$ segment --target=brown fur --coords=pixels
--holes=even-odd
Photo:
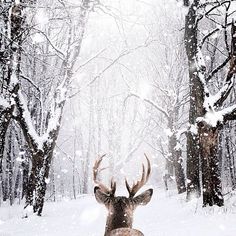
[[[128,198],[123,196],[119,196],[117,197],[108,195],[100,191],[99,187],[95,187],[94,191],[95,193],[96,200],[100,203],[104,204],[108,210],[108,214],[106,224],[105,232],[105,236],[110,236],[110,234],[113,230],[122,228],[126,228],[127,230],[126,234],[127,232],[133,232],[127,229],[131,229],[132,229],[133,217],[133,213],[137,206],[140,205],[146,205],[151,199],[153,192],[152,188],[145,191],[141,194],[133,198]],[[143,235],[141,234],[127,234],[127,236],[136,235]],[[124,229],[123,232],[125,232]],[[115,231],[118,232],[120,231]],[[135,232],[134,230],[133,233]]]
[[[104,155],[96,159],[93,169],[93,177],[94,181],[97,185],[94,189],[95,197],[98,202],[105,205],[108,211],[108,214],[106,223],[105,236],[119,235],[126,236],[141,236],[143,235],[140,231],[132,229],[133,217],[133,213],[135,209],[138,205],[146,205],[151,199],[153,193],[153,189],[149,189],[135,197],[135,196],[140,189],[142,187],[146,184],[149,178],[151,171],[151,165],[149,160],[146,154],[144,154],[146,158],[148,167],[146,172],[143,164],[142,178],[131,186],[128,184],[127,180],[125,181],[126,187],[129,193],[129,197],[121,196],[115,196],[116,187],[116,183],[112,178],[110,188],[106,187],[104,184],[97,180],[97,176],[99,171],[99,167]]]
[[[112,230],[110,234],[108,235],[111,236],[143,236],[145,235],[141,232],[135,229],[124,228],[120,228],[118,229]]]

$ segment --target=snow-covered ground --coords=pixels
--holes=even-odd
[[[140,207],[135,211],[134,227],[142,231],[145,236],[236,236],[236,196],[226,197],[226,206],[222,208],[215,207],[202,209],[200,200],[196,200],[186,203],[183,196],[178,196],[155,189],[152,201],[146,206]],[[1,206],[0,211],[0,236],[102,236],[104,232],[106,211],[104,207],[96,202],[93,196],[82,196],[75,200],[64,201],[55,203],[46,203],[43,216],[39,217],[32,215],[27,218],[22,219],[22,206],[17,206],[11,207],[5,206]]]

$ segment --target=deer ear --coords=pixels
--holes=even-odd
[[[135,204],[136,205],[146,205],[151,199],[153,193],[153,189],[149,189],[145,191],[139,195],[135,197],[134,197],[133,201]]]
[[[104,204],[108,203],[110,196],[105,193],[104,193],[101,191],[100,191],[99,187],[96,186],[94,189],[95,199],[96,197],[97,202]]]

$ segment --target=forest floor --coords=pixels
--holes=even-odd
[[[220,208],[216,207],[202,209],[200,200],[195,199],[190,202],[185,202],[185,195],[181,196],[169,193],[156,189],[153,197],[151,201],[148,205],[137,208],[134,219],[134,227],[142,231],[145,236],[236,236],[236,195],[227,195],[225,207]],[[0,236],[92,236],[103,236],[106,217],[106,209],[95,201],[94,196],[88,195],[81,196],[76,200],[66,200],[54,203],[48,202],[45,205],[43,216],[39,217],[32,215],[27,218],[22,218],[23,213],[22,206],[17,205],[10,207],[5,204],[0,207]]]

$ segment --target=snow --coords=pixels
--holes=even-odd
[[[200,48],[198,46],[198,51],[196,57],[196,64],[198,73],[198,77],[202,84],[204,88],[204,92],[205,96],[204,97],[204,101],[203,105],[206,111],[206,113],[204,117],[200,117],[196,120],[205,122],[208,124],[213,127],[216,127],[218,123],[222,123],[224,120],[224,116],[233,112],[235,108],[236,107],[232,106],[224,109],[220,111],[217,111],[216,103],[231,89],[233,85],[232,80],[231,80],[227,82],[225,81],[224,85],[222,87],[216,94],[212,95],[209,90],[206,83],[205,78],[205,74],[206,68],[204,59]]]
[[[149,94],[151,93],[152,88],[147,81],[142,80],[139,82],[138,93],[139,95],[142,100],[144,100],[148,95]]]
[[[198,134],[198,130],[196,125],[191,124],[189,127],[189,131],[193,134],[196,134],[194,135]]]
[[[0,94],[0,107],[6,108],[9,107],[9,104],[6,99],[4,99]]]
[[[206,113],[204,117],[201,117],[197,118],[198,123],[199,122],[203,121],[212,126],[212,127],[216,127],[218,123],[223,123],[224,119],[224,115],[225,116],[229,114],[230,114],[236,110],[236,105],[232,105],[232,106],[227,107],[220,111],[216,111],[210,110],[207,112]]]
[[[80,150],[76,150],[75,154],[80,157],[82,156],[82,151]]]
[[[39,135],[36,131],[34,126],[32,122],[31,116],[29,111],[25,100],[23,95],[21,91],[18,91],[18,96],[22,110],[23,110],[23,117],[27,126],[29,134],[34,141],[38,148],[42,150],[45,142],[49,142],[51,141],[50,136],[50,134],[54,129],[55,131],[60,124],[60,120],[63,108],[63,107],[58,105],[55,109],[51,109],[51,117],[48,123],[48,127],[46,131],[46,132],[41,135]],[[60,100],[57,102],[63,102],[63,99],[65,99],[65,91],[66,91],[63,87],[58,90],[60,93]]]
[[[146,236],[231,236],[236,235],[236,197],[234,196],[226,200],[226,206],[222,208],[217,207],[207,208],[202,208],[200,200],[195,199],[190,202],[185,202],[185,194],[181,195],[177,195],[170,192],[165,192],[159,189],[155,189],[153,198],[147,206],[140,206],[134,214],[134,223],[133,227],[142,231]],[[61,202],[53,203],[46,203],[42,217],[32,215],[28,218],[21,218],[22,214],[22,206],[17,205],[12,207],[2,206],[0,214],[0,235],[15,236],[62,236],[66,235],[71,236],[101,236],[104,232],[106,216],[106,209],[95,201],[94,196],[88,195],[84,195],[75,200],[65,200]]]
[[[13,53],[13,58],[12,63],[13,61],[12,66],[12,73],[10,83],[11,81],[11,86],[13,87],[19,82],[17,76],[17,68],[18,64],[17,53],[15,53],[17,52]]]
[[[183,148],[183,146],[178,142],[174,148],[174,149],[178,151],[178,150],[182,150]]]
[[[170,128],[166,128],[168,129],[164,129],[164,133],[169,137],[170,137],[174,134],[173,133]]]
[[[32,123],[31,116],[24,98],[20,90],[18,93],[18,95],[21,105],[23,112],[23,116],[26,122],[28,130],[28,132],[35,142],[36,143],[37,143],[39,149],[42,149],[43,145],[43,143],[45,140],[45,138],[44,137],[40,137],[37,133]]]
[[[45,41],[44,37],[39,33],[37,33],[33,35],[32,38],[33,43],[37,44],[35,43],[41,43]]]
[[[202,118],[198,118],[197,121],[205,121],[205,122],[213,127],[216,127],[219,121],[221,124],[223,121],[223,116],[221,112],[209,111],[205,114],[205,115],[203,119]]]
[[[49,20],[46,10],[42,9],[43,8],[38,8],[35,18],[35,20],[37,24],[42,26],[46,25],[49,21]]]

